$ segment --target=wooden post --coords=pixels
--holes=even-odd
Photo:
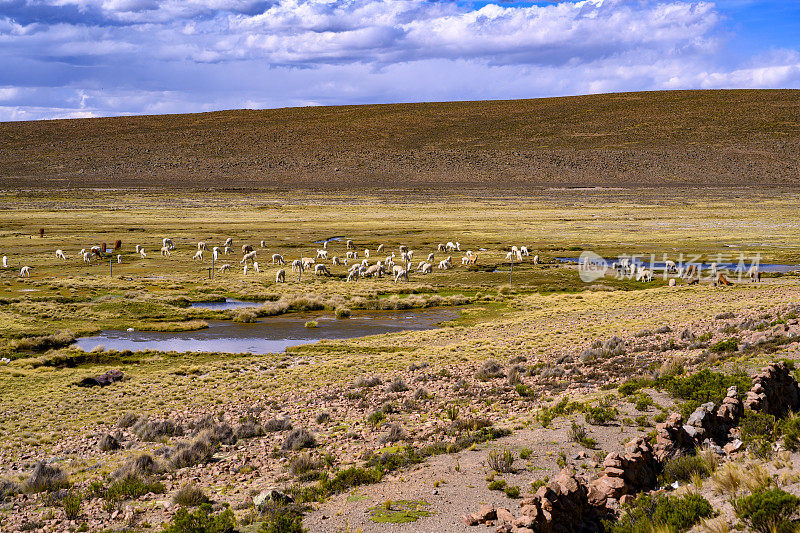
[[[302,276],[302,272],[304,267],[303,262],[303,253],[301,250],[300,257],[300,262],[301,260],[299,271],[298,280],[300,283]]]
[[[512,285],[513,275],[514,255],[512,251],[511,261],[510,274],[509,281],[509,285]]]

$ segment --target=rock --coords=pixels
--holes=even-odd
[[[497,520],[505,523],[512,524],[514,521],[514,517],[510,510],[505,508],[497,508],[496,512]]]
[[[474,516],[475,515],[466,515],[462,516],[462,523],[468,526],[476,526],[480,523],[479,522]]]
[[[104,387],[123,379],[124,376],[121,370],[111,370],[99,376],[85,378],[78,383],[79,386],[89,387],[96,386]]]
[[[289,495],[272,488],[268,488],[253,497],[253,501],[254,505],[257,509],[261,509],[267,502],[271,502],[283,504],[294,503],[294,498]]]
[[[473,514],[479,522],[485,522],[491,520],[497,519],[497,513],[494,507],[485,505],[479,509],[477,513]]]
[[[729,454],[734,453],[741,449],[744,443],[739,439],[735,439],[727,444],[723,447],[724,452]]]

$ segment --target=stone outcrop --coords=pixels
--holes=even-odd
[[[616,453],[609,453],[603,463],[604,470],[603,475],[589,484],[588,495],[589,502],[594,506],[607,506],[610,500],[619,500],[622,496],[653,488],[656,484],[658,463],[655,457],[653,447],[642,437],[638,437],[626,445],[626,453],[621,456]]]
[[[768,413],[779,417],[790,410],[800,410],[800,387],[785,362],[780,361],[771,364],[753,378],[753,386],[747,394],[744,404],[745,408]]]
[[[586,483],[569,470],[565,469],[545,486],[541,487],[532,495],[528,495],[522,500],[519,515],[515,517],[509,509],[484,506],[476,513],[462,517],[462,522],[467,525],[496,524],[496,532],[517,533],[564,533],[581,532],[592,533],[601,531],[599,524],[601,519],[609,517],[607,509],[596,507],[589,503]]]
[[[696,444],[694,440],[684,428],[683,419],[681,414],[672,412],[665,422],[656,426],[657,436],[655,451],[655,457],[657,461],[663,462],[672,457],[688,453],[695,448]]]

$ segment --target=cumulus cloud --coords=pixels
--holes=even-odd
[[[721,66],[728,32],[723,28],[724,14],[714,2],[686,0],[567,0],[539,5],[510,3],[484,4],[419,0],[0,0],[0,83],[0,120],[140,113],[204,111],[223,108],[403,101],[515,98],[639,89],[782,86],[800,83],[798,52],[778,50],[739,65]]]

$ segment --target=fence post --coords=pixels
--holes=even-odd
[[[514,255],[512,251],[511,261],[510,274],[509,281],[509,285],[513,284],[512,283],[513,277]]]

